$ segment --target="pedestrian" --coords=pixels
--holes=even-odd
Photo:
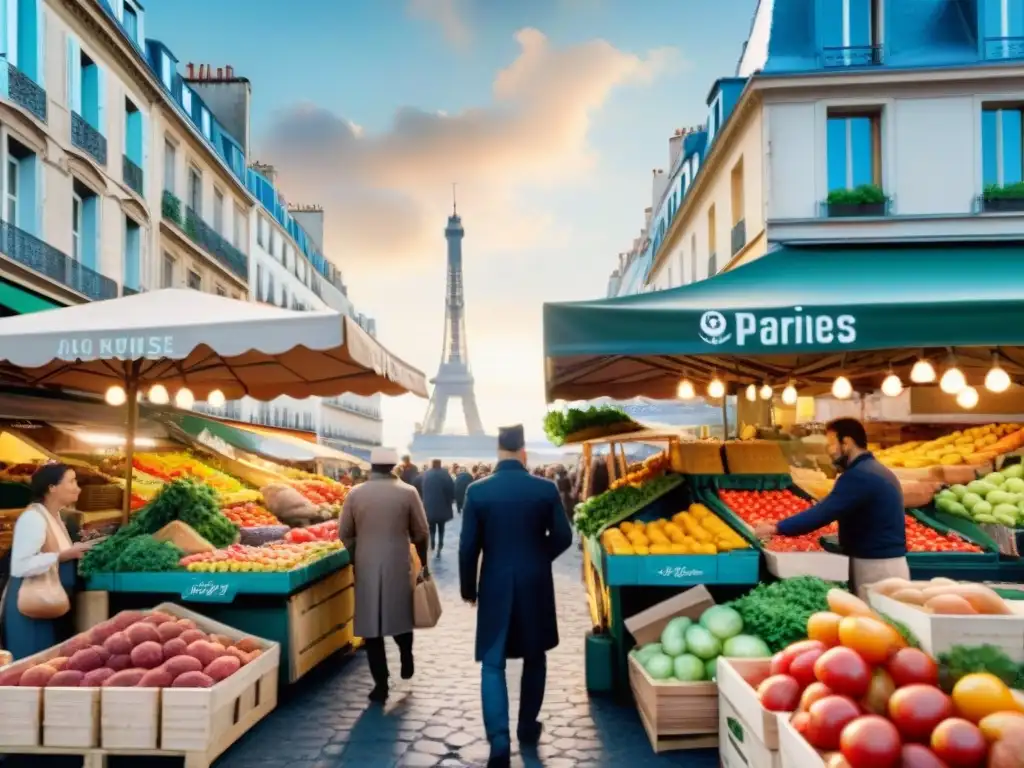
[[[840,472],[832,491],[814,506],[775,524],[759,524],[754,531],[763,538],[774,536],[798,536],[811,533],[838,520],[839,546],[850,559],[849,590],[865,598],[867,585],[892,577],[910,579],[910,570],[907,562],[906,527],[902,486],[894,472],[879,462],[868,449],[866,430],[861,422],[853,418],[839,418],[829,423],[825,429],[828,449],[834,464]]]
[[[564,466],[558,465],[555,475],[555,483],[560,495],[561,501],[567,517],[571,525],[574,509],[574,505],[572,497],[572,483]]]
[[[492,475],[469,486],[464,507],[459,556],[460,589],[463,599],[473,606],[479,601],[474,659],[482,663],[481,686],[483,717],[490,748],[489,767],[502,768],[509,766],[511,749],[506,659],[523,658],[517,736],[521,748],[537,746],[543,728],[538,719],[544,696],[546,680],[546,653],[559,643],[552,564],[572,543],[572,536],[555,483],[531,475],[527,469],[523,425],[500,429],[498,441],[499,460]]]
[[[453,518],[453,505],[455,501],[455,488],[453,479],[447,470],[443,468],[440,459],[433,459],[431,468],[422,475],[422,496],[430,531],[430,550],[436,552],[436,557],[440,558],[444,543],[445,524]]]
[[[402,680],[409,680],[414,674],[413,639],[413,575],[410,543],[414,546],[421,562],[426,562],[428,534],[426,517],[421,500],[415,490],[393,475],[398,458],[396,450],[379,447],[371,451],[371,472],[368,481],[353,488],[344,502],[339,529],[339,537],[352,558],[355,578],[355,608],[354,633],[365,640],[367,659],[374,685],[369,698],[378,703],[386,702],[389,692],[389,674],[384,638],[393,637],[400,651]]]
[[[466,492],[470,484],[474,481],[474,476],[465,468],[467,467],[458,467],[454,482],[455,488],[455,499],[458,512],[461,514],[464,507]]]
[[[398,466],[399,476],[402,481],[413,486],[415,478],[419,475],[419,469],[411,461],[411,456],[407,454],[402,456],[401,462]]]

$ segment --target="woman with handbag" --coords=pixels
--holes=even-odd
[[[74,470],[64,464],[52,463],[43,466],[32,476],[30,484],[33,502],[20,515],[15,525],[11,554],[11,576],[2,599],[3,646],[12,654],[15,660],[30,656],[58,644],[74,633],[70,620],[71,599],[76,583],[76,563],[96,542],[73,543],[60,514],[61,510],[75,504],[80,493]]]

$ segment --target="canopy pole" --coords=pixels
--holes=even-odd
[[[141,360],[133,360],[130,364],[129,372],[126,380],[127,410],[126,442],[125,453],[125,490],[122,507],[122,525],[128,524],[130,516],[133,486],[133,463],[139,406],[138,402],[139,380],[142,362]]]
[[[722,396],[721,406],[723,429],[723,442],[729,440],[729,430],[728,411],[727,407],[728,401],[728,394]]]

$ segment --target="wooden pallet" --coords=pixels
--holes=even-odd
[[[353,644],[353,623],[355,607],[353,569],[350,565],[289,598],[287,607],[289,618],[289,651],[288,655],[289,681],[295,682],[333,653]]]
[[[83,768],[107,768],[107,757],[137,756],[147,758],[159,757],[170,758],[181,758],[184,762],[183,768],[209,768],[214,759],[201,752],[182,752],[161,750],[93,748],[89,749],[77,748],[37,747],[20,747],[13,749],[5,749],[4,754],[9,755],[48,755],[81,756]]]
[[[658,733],[648,719],[642,709],[638,708],[638,713],[642,724],[647,735],[653,751],[657,754],[673,751],[717,748],[719,744],[718,734],[697,734],[679,735],[667,733]]]

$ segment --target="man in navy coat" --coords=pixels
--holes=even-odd
[[[552,566],[553,561],[572,544],[572,535],[556,485],[549,480],[531,475],[527,469],[523,426],[501,428],[498,439],[499,461],[493,474],[470,485],[465,498],[459,556],[461,595],[470,605],[479,602],[475,657],[482,665],[482,699],[484,723],[491,751],[488,767],[501,768],[510,765],[509,703],[506,676],[506,658],[523,658],[523,666],[517,734],[521,746],[536,746],[541,734],[540,714],[546,682],[546,652],[559,644]]]

